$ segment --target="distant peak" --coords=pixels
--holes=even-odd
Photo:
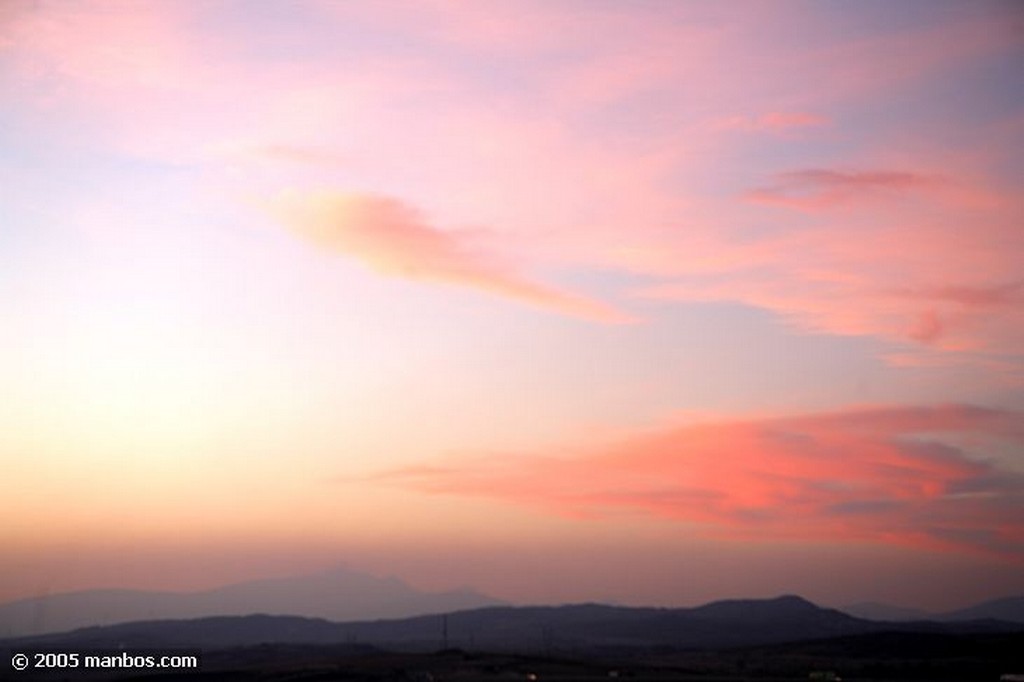
[[[803,597],[793,594],[785,594],[776,597],[758,598],[747,598],[727,599],[710,602],[705,605],[724,604],[745,604],[752,605],[756,604],[773,605],[805,606],[808,607],[819,608],[817,605]]]
[[[767,619],[782,617],[784,618],[814,616],[826,610],[797,595],[783,595],[775,598],[721,600],[709,603],[691,610],[693,614],[713,619],[750,618]]]

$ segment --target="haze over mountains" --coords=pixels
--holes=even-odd
[[[298,616],[344,621],[407,617],[422,614],[448,612],[500,604],[499,600],[468,590],[437,592],[420,592],[395,577],[380,578],[339,566],[329,571],[307,576],[249,581],[206,591],[188,593],[127,590],[93,590],[23,599],[0,605],[0,637],[12,637],[69,630],[82,627],[145,620],[186,619],[214,616],[261,614]]]
[[[965,608],[952,611],[936,613],[923,610],[896,606],[877,602],[867,602],[841,607],[842,611],[853,616],[870,620],[897,622],[924,621],[957,622],[988,619],[1019,623],[1024,623],[1024,597],[1007,597],[988,601]]]
[[[968,622],[964,627],[953,626],[953,631],[978,631],[984,621],[1001,621],[1003,625],[1024,624],[1024,596],[994,600],[949,613],[935,614],[870,602],[839,610],[821,607],[794,595],[765,600],[723,600],[692,608],[645,608],[596,605],[509,607],[498,600],[467,589],[442,592],[422,592],[393,577],[381,578],[341,567],[309,576],[250,581],[201,592],[185,593],[120,590],[95,590],[25,599],[0,605],[0,637],[13,638],[84,629],[66,636],[121,640],[139,636],[149,644],[166,641],[217,641],[238,645],[264,641],[319,643],[357,640],[387,646],[433,647],[439,643],[439,614],[445,614],[452,642],[497,647],[536,645],[540,642],[574,642],[588,646],[738,646],[877,632],[880,626],[946,632],[946,625]]]

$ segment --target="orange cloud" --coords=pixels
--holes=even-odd
[[[852,409],[841,412],[687,425],[642,434],[571,457],[528,455],[455,459],[435,465],[410,467],[381,474],[382,480],[424,492],[499,498],[575,517],[591,517],[622,510],[696,525],[707,535],[741,538],[869,541],[989,551],[1024,558],[1024,476],[1001,468],[987,457],[990,448],[1024,444],[1024,414],[966,405],[941,406]]]
[[[630,320],[625,314],[602,302],[533,281],[503,266],[493,257],[473,245],[472,234],[440,230],[426,223],[418,212],[398,200],[380,196],[323,192],[303,195],[285,194],[272,203],[271,210],[289,228],[323,248],[354,258],[375,271],[388,276],[415,280],[447,283],[476,289],[567,315],[607,323],[624,323]]]

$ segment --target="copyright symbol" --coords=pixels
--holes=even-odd
[[[29,658],[27,655],[19,653],[14,655],[11,660],[11,664],[13,668],[19,671],[23,671],[28,667],[29,663]]]

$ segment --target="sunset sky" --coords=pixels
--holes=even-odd
[[[341,564],[427,589],[473,588],[515,602],[599,601],[668,605],[795,592],[829,606],[869,600],[945,609],[1024,591],[1024,5],[1019,2],[434,1],[0,1],[0,600],[94,587],[190,590],[254,578],[300,574]]]

